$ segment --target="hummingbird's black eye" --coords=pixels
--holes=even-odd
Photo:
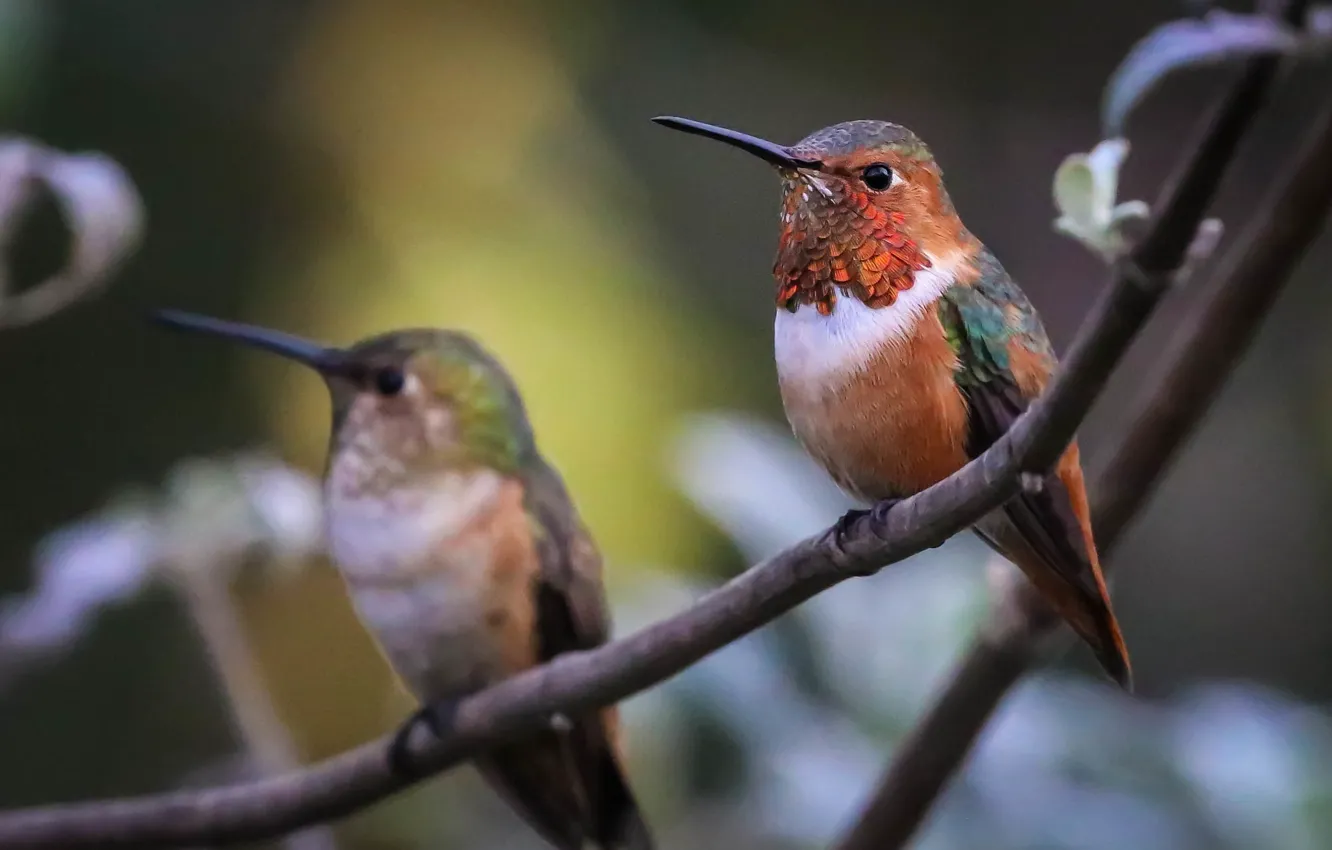
[[[394,396],[401,392],[405,384],[405,376],[401,370],[393,367],[387,367],[378,371],[375,376],[375,385],[378,392],[384,396]]]
[[[888,189],[892,182],[893,172],[886,164],[876,163],[867,167],[862,171],[861,180],[871,191],[882,191]]]

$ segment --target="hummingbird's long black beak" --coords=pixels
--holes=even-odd
[[[325,375],[342,374],[349,364],[346,353],[341,349],[322,346],[311,341],[285,333],[254,326],[231,322],[176,310],[165,309],[152,312],[152,317],[157,323],[173,329],[206,334],[230,340],[302,363]]]
[[[669,116],[659,116],[651,119],[656,123],[669,128],[717,140],[750,153],[779,168],[792,170],[801,169],[820,169],[823,164],[821,160],[795,157],[789,148],[760,138],[736,131],[688,119]]]

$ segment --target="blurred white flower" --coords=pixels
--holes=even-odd
[[[222,460],[196,459],[179,463],[169,476],[159,523],[164,540],[163,564],[171,569],[233,570],[241,565],[243,557],[257,550],[271,566],[281,569],[319,552],[322,541],[322,508],[320,488],[312,478],[262,454],[246,454]]]
[[[68,526],[49,536],[39,545],[36,557],[36,585],[27,596],[0,600],[0,649],[52,649],[80,638],[96,610],[136,596],[149,579],[157,554],[157,536],[152,521],[142,512],[113,512]]]
[[[980,545],[965,537],[916,555],[873,576],[849,580],[811,599],[800,610],[816,648],[824,678],[860,716],[886,718],[901,724],[913,716],[943,680],[985,611],[986,594],[979,569]]]
[[[289,562],[309,557],[323,549],[323,522],[322,493],[318,482],[314,478],[270,458],[262,456],[242,459],[238,466],[238,473],[253,513],[267,531],[266,542],[280,562]]]
[[[134,598],[164,570],[203,569],[228,582],[246,555],[258,552],[281,570],[299,566],[322,549],[321,495],[317,483],[310,477],[262,454],[249,453],[230,458],[184,460],[171,471],[161,494],[148,497],[141,493],[115,499],[107,509],[53,532],[36,547],[34,587],[25,595],[0,599],[0,661],[5,670],[74,644],[87,630],[101,609]]]

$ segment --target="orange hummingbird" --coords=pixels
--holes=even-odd
[[[282,333],[175,311],[160,311],[157,320],[173,328],[217,336],[274,353],[315,369],[331,391],[333,417],[324,485],[328,547],[358,613],[398,677],[425,706],[400,731],[392,758],[396,770],[411,770],[404,760],[406,735],[418,720],[442,736],[458,703],[466,695],[567,652],[597,647],[609,640],[610,620],[601,577],[602,560],[558,473],[539,453],[519,391],[502,365],[465,333],[432,329],[403,330],[375,336],[345,348],[327,347]],[[559,850],[651,850],[653,843],[622,769],[616,707],[553,722],[551,728],[486,752],[474,761],[482,775],[530,825]]]
[[[923,141],[903,126],[876,120],[849,121],[821,129],[791,147],[688,119],[659,116],[656,123],[739,147],[774,166],[784,182],[779,241],[773,272],[776,282],[775,355],[783,407],[796,438],[850,496],[878,504],[877,512],[942,480],[989,447],[1044,389],[1057,362],[1036,310],[991,252],[964,227],[943,185],[941,170]],[[1025,491],[975,524],[973,530],[993,549],[1017,566],[1093,651],[1109,677],[1131,690],[1131,664],[1100,568],[1076,441],[1034,492]]]

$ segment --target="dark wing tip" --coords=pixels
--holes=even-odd
[[[1132,669],[1126,656],[1112,650],[1110,651],[1096,651],[1096,656],[1104,671],[1126,692],[1130,694],[1134,693],[1134,685]]]
[[[620,843],[611,847],[606,850],[655,850],[656,846],[655,841],[648,826],[639,809],[635,806],[632,811],[628,813],[622,826]]]
[[[1132,694],[1134,690],[1133,673],[1128,651],[1115,617],[1109,606],[1107,599],[1101,629],[1102,634],[1098,645],[1094,650],[1097,658],[1104,671],[1126,692]]]

